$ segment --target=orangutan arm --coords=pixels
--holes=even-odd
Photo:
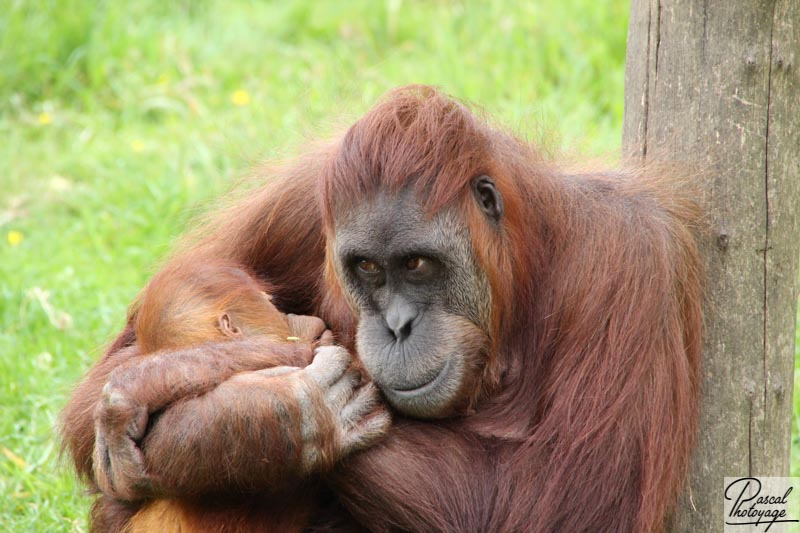
[[[377,445],[351,456],[339,464],[327,477],[339,500],[356,519],[361,524],[371,531],[482,531],[503,530],[489,527],[493,513],[501,517],[505,508],[497,499],[497,459],[503,455],[501,447],[441,422],[430,422],[404,419],[395,422],[389,435]]]
[[[131,407],[131,401],[102,401],[96,412],[95,474],[97,483],[103,492],[116,498],[130,500],[154,496],[186,496],[222,491],[279,489],[303,479],[307,473],[327,469],[339,458],[353,450],[363,448],[385,433],[390,421],[379,401],[377,391],[371,383],[357,391],[358,375],[348,369],[350,357],[345,348],[320,347],[313,363],[304,369],[281,367],[237,374],[204,395],[187,397],[166,409],[148,430],[148,418],[141,406]]]
[[[140,411],[145,415],[155,412],[180,399],[205,393],[238,372],[282,366],[303,367],[310,363],[313,355],[311,343],[289,342],[280,342],[268,337],[250,337],[218,342],[213,342],[182,349],[162,351],[132,359],[120,364],[109,373],[107,382],[102,388],[101,401],[111,406],[127,407]]]
[[[127,326],[98,362],[89,370],[73,392],[71,397],[61,414],[59,425],[63,449],[72,459],[77,473],[85,481],[93,483],[93,469],[92,458],[95,440],[93,414],[96,406],[102,395],[102,388],[108,380],[109,374],[118,366],[135,359],[140,355],[137,347],[130,345],[134,342],[133,329]]]

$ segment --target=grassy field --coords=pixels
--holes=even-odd
[[[615,154],[620,141],[628,1],[454,1],[261,2],[238,0],[112,2],[93,0],[6,0],[0,14],[0,356],[0,531],[83,531],[89,502],[59,458],[53,427],[72,385],[97,357],[100,348],[122,325],[127,305],[189,222],[259,160],[289,155],[309,137],[326,134],[360,114],[388,89],[408,83],[432,83],[459,97],[473,101],[530,140],[545,139],[553,152]]]

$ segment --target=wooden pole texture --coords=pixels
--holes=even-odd
[[[687,485],[669,525],[672,531],[721,531],[723,526],[723,476],[789,476],[799,244],[797,212],[800,207],[800,0],[632,0],[627,53],[623,153],[628,156],[690,163],[703,175],[701,189],[709,211],[711,234],[702,242],[708,275],[703,371],[703,395],[697,447]]]

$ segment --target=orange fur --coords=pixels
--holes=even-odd
[[[293,336],[286,316],[272,304],[268,285],[231,263],[219,260],[199,263],[174,262],[154,276],[131,309],[136,341],[142,355],[162,350],[182,348],[211,341],[221,341],[239,335],[261,335],[285,342],[292,342]],[[151,500],[143,503],[125,523],[132,509],[131,503],[119,503],[104,497],[99,502],[95,515],[99,524],[114,524],[125,533],[179,533],[216,531],[221,518],[226,523],[225,531],[250,531],[253,521],[244,519],[249,507],[240,503],[221,505],[202,505],[178,498]],[[300,531],[308,518],[309,510],[307,503],[290,500],[266,515],[269,522],[278,531]],[[260,503],[261,513],[271,505],[268,500]],[[220,325],[220,317],[225,317],[229,327],[225,328]]]
[[[223,340],[230,335],[220,328],[219,318],[227,314],[232,325],[240,330],[243,335],[264,335],[285,341],[290,335],[287,319],[271,302],[267,293],[268,287],[241,268],[226,262],[217,261],[203,264],[179,263],[170,265],[155,276],[132,309],[135,334],[142,353],[189,346],[215,340]]]

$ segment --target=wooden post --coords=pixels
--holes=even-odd
[[[799,243],[797,213],[800,208],[800,3],[796,0],[632,0],[627,53],[623,147],[624,155],[674,160],[697,165],[707,174],[702,185],[713,233],[703,242],[708,277],[703,372],[703,395],[697,447],[687,485],[671,522],[672,531],[722,531],[723,476],[788,476],[791,426]]]

